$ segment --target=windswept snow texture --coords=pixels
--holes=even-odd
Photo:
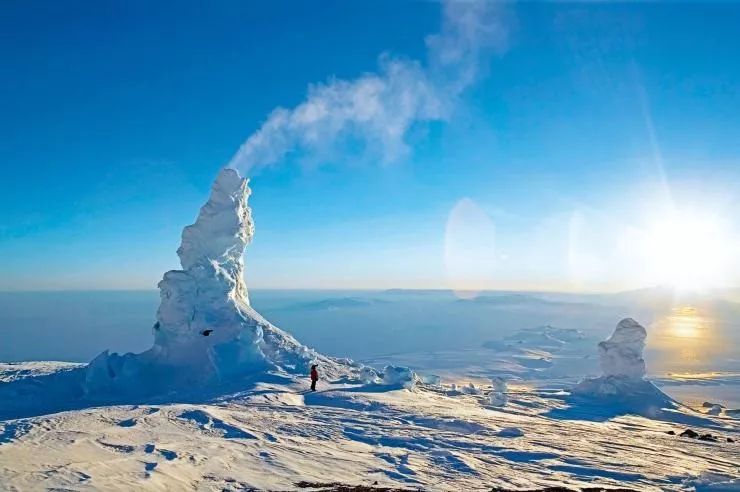
[[[87,371],[85,389],[89,397],[118,397],[131,394],[153,394],[183,388],[191,388],[241,377],[261,371],[276,370],[291,373],[305,373],[310,363],[320,363],[324,376],[335,377],[347,372],[347,367],[300,344],[292,336],[270,324],[251,307],[243,277],[244,265],[242,255],[254,232],[250,209],[246,203],[250,193],[246,179],[241,178],[235,170],[223,169],[214,182],[209,200],[201,209],[196,222],[183,230],[181,245],[177,251],[183,269],[166,272],[159,285],[161,300],[154,326],[154,347],[141,354],[111,354],[106,351],[93,360]]]
[[[701,433],[708,432],[723,438],[714,443],[678,436],[687,426],[638,416],[613,416],[600,422],[592,417],[572,419],[560,391],[513,385],[508,386],[509,403],[503,409],[489,406],[490,385],[480,385],[481,394],[463,394],[419,383],[412,389],[378,390],[378,386],[320,383],[316,394],[306,390],[308,382],[286,379],[281,383],[262,383],[251,391],[229,394],[195,404],[174,403],[96,407],[25,419],[0,421],[0,488],[23,490],[297,490],[297,481],[330,482],[439,490],[533,489],[547,486],[628,488],[643,491],[722,490],[740,479],[737,466],[738,444],[725,439],[740,439],[740,423],[730,418],[681,414],[696,419],[691,427]],[[35,372],[14,367],[15,375]]]

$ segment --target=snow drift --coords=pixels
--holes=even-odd
[[[306,374],[309,364],[318,363],[324,377],[337,377],[352,370],[349,362],[325,357],[301,344],[290,335],[272,325],[251,307],[243,276],[244,264],[242,256],[254,233],[251,211],[247,203],[250,192],[248,181],[232,169],[223,169],[215,180],[207,203],[202,207],[195,223],[183,229],[181,245],[177,251],[183,270],[167,271],[159,285],[161,300],[154,329],[154,346],[144,353],[119,355],[105,351],[92,361],[87,369],[84,385],[87,395],[155,393],[182,388],[191,388],[271,370],[293,374]]]

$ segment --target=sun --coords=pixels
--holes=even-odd
[[[648,231],[645,245],[649,275],[654,283],[671,285],[679,289],[698,290],[719,287],[723,284],[729,263],[729,241],[722,222],[712,215],[704,215],[688,212],[675,212],[656,221]]]

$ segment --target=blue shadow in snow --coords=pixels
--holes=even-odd
[[[569,406],[549,410],[544,416],[560,420],[578,420],[598,422],[604,422],[620,416],[633,415],[688,426],[696,426],[720,430],[724,428],[721,424],[711,419],[698,415],[693,415],[685,411],[694,412],[689,409],[682,411],[683,406],[655,388],[650,394],[586,396],[569,394],[550,397],[563,400]]]
[[[86,373],[86,366],[80,366],[47,374],[26,377],[0,383],[0,421],[33,417],[73,410],[120,405],[153,405],[169,403],[211,403],[226,398],[234,398],[246,392],[253,391],[258,383],[286,384],[292,382],[292,378],[272,373],[264,373],[202,388],[170,392],[165,395],[139,396],[124,396],[119,398],[93,399],[87,398],[83,389]],[[119,424],[124,427],[136,425],[136,421],[124,421]],[[5,430],[0,435],[0,445],[3,441],[3,436],[8,433],[9,426],[5,426]]]

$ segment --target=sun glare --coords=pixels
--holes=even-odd
[[[696,290],[722,286],[727,266],[729,242],[720,221],[710,216],[701,217],[693,214],[676,213],[671,216],[658,221],[648,233],[646,245],[648,263],[652,279],[655,283],[671,285],[678,288]]]
[[[673,314],[667,317],[668,333],[674,337],[685,338],[697,338],[701,337],[706,329],[706,322],[704,318],[700,316],[695,308],[689,307],[682,307],[680,308],[675,308]]]
[[[720,355],[725,347],[718,332],[712,313],[702,306],[677,305],[657,319],[650,331],[650,345],[655,352],[651,364],[661,370],[672,372],[678,369],[705,364]]]

